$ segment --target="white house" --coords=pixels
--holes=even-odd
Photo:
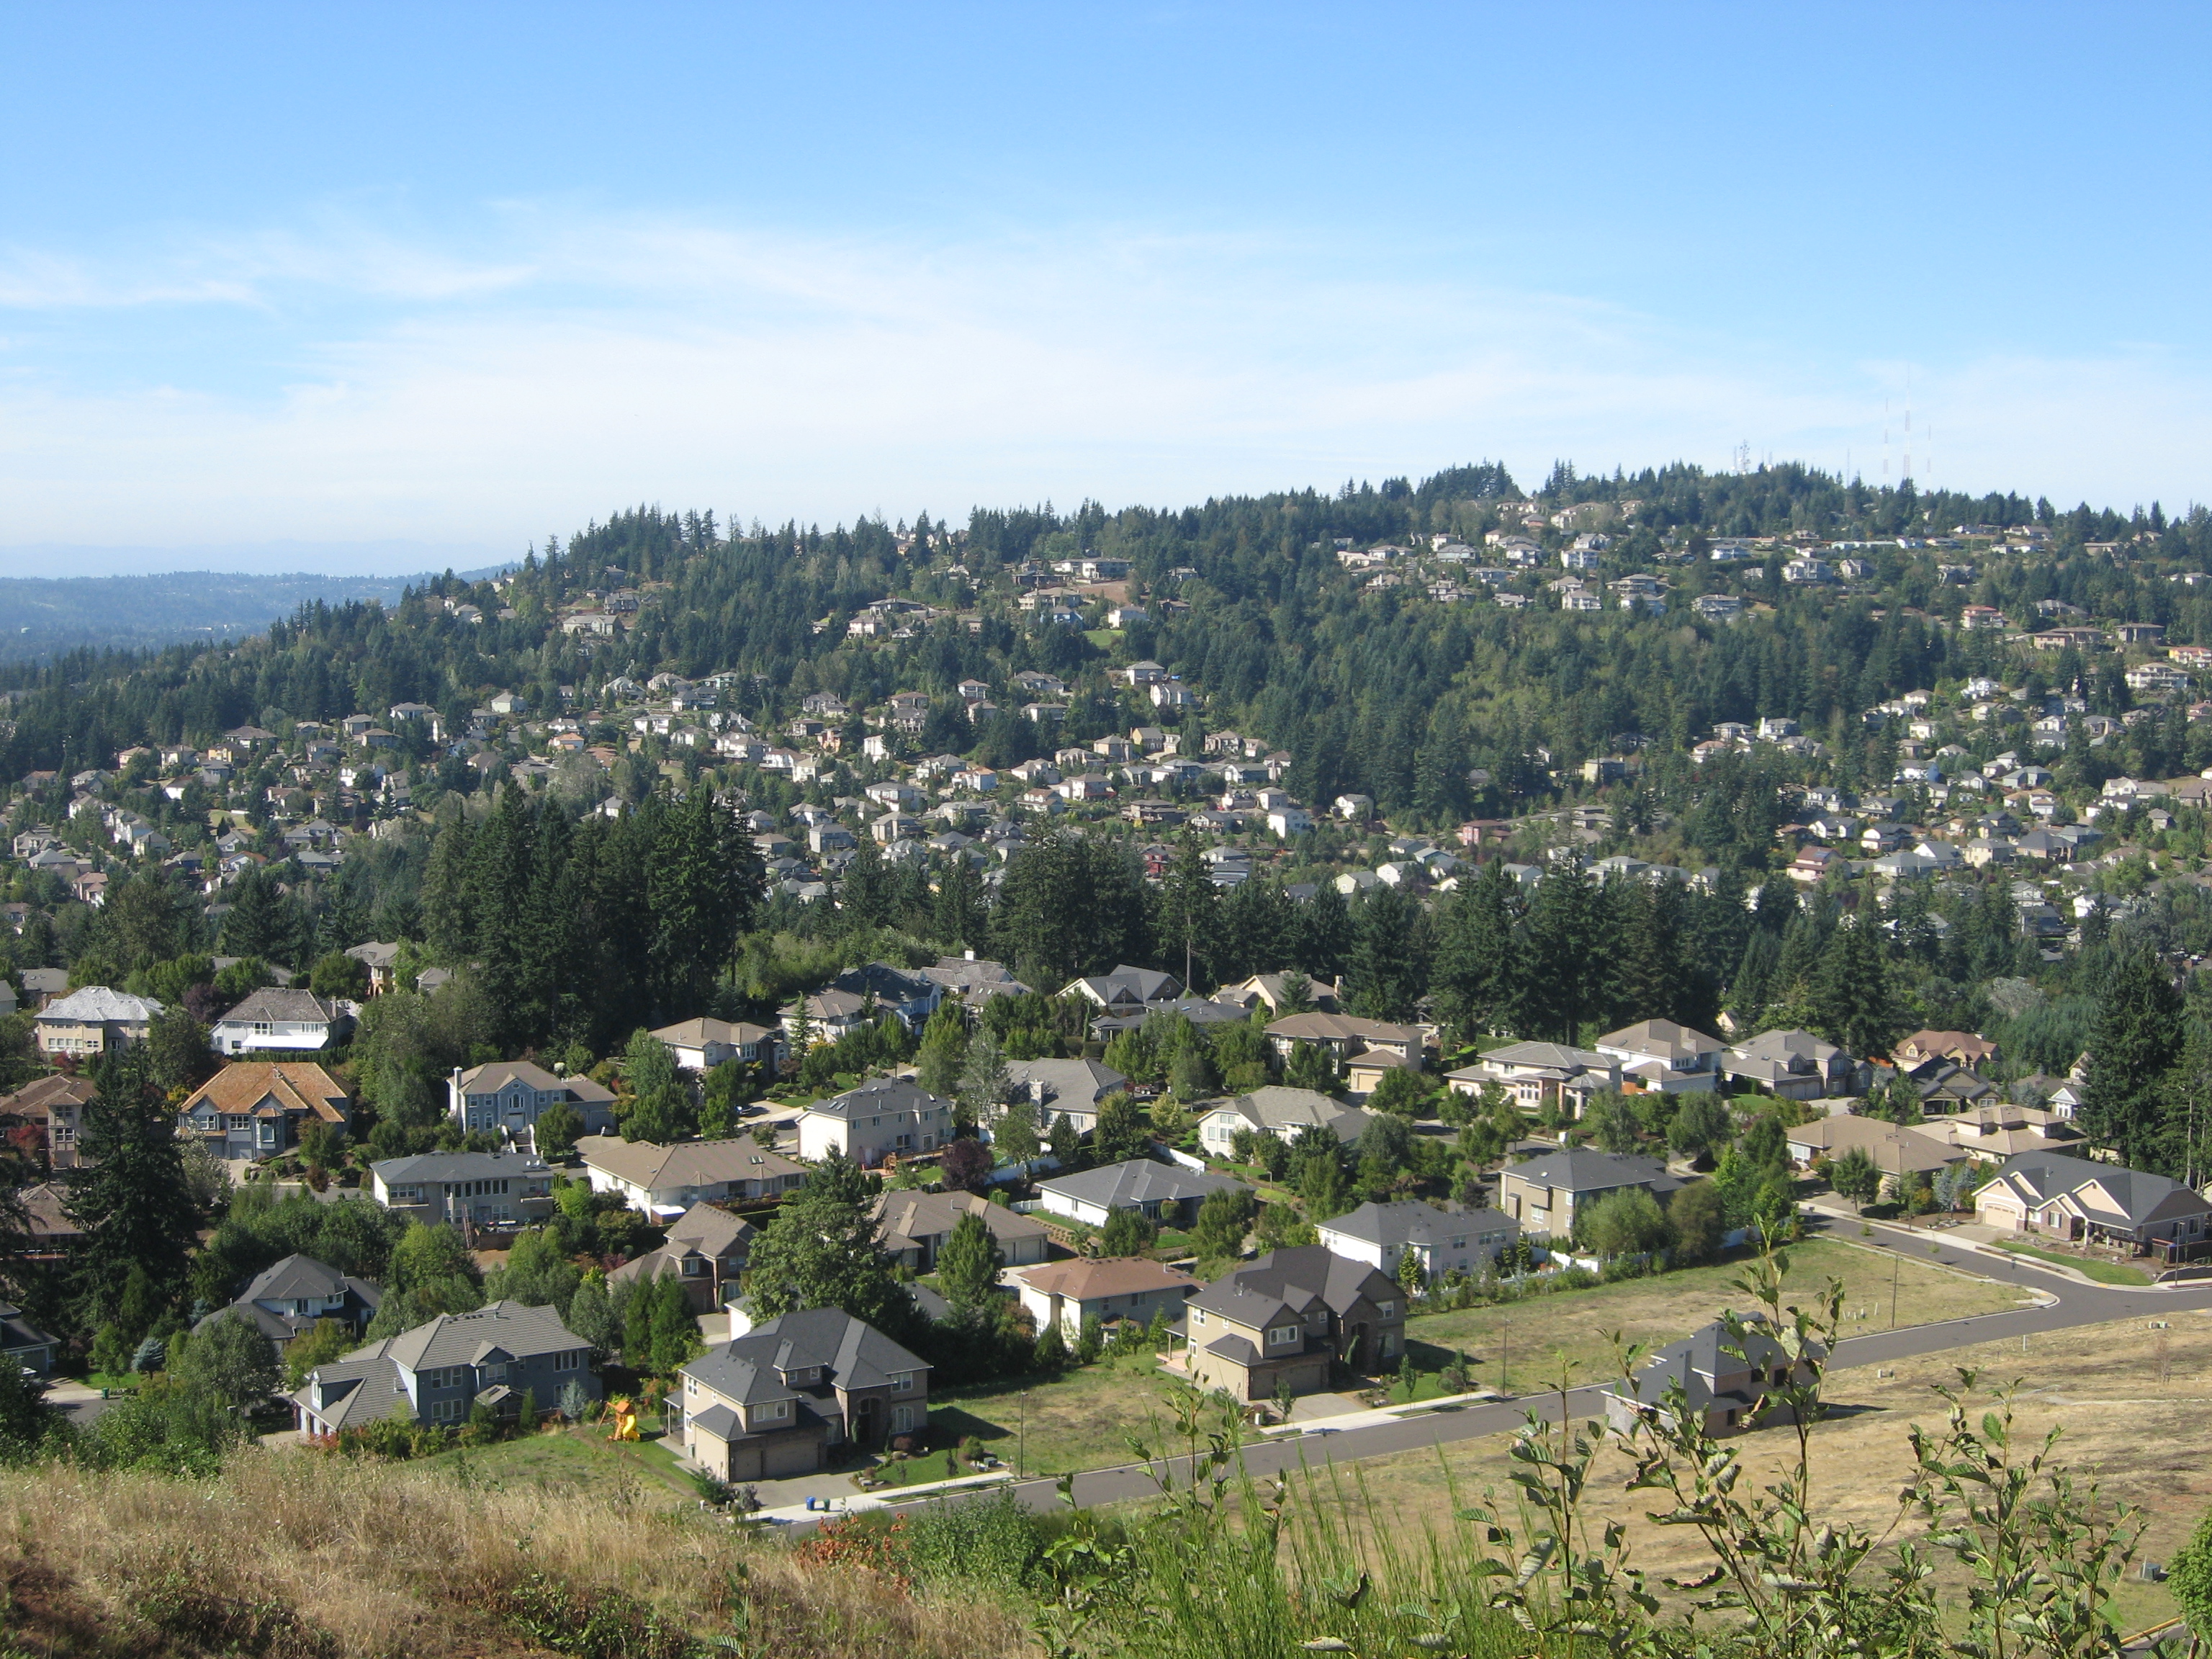
[[[736,1023],[701,1017],[655,1030],[652,1035],[671,1049],[679,1069],[702,1073],[732,1058],[745,1065],[774,1065],[781,1047],[781,1032],[744,1023]]]
[[[1146,1258],[1115,1258],[1103,1260],[1073,1260],[1042,1264],[1010,1272],[1006,1277],[1041,1332],[1056,1323],[1069,1338],[1079,1334],[1085,1320],[1123,1319],[1146,1325],[1162,1311],[1170,1322],[1182,1319],[1185,1303],[1201,1288],[1200,1282],[1187,1273]]]
[[[869,1080],[839,1096],[812,1103],[799,1118],[799,1156],[811,1162],[836,1152],[862,1166],[873,1167],[892,1156],[907,1157],[933,1151],[953,1134],[953,1109],[951,1103],[923,1090],[910,1079],[885,1078]]]
[[[210,1041],[215,1050],[227,1055],[277,1051],[319,1051],[351,1024],[351,1017],[336,1002],[326,1003],[308,991],[265,988],[254,993],[224,1015],[214,1025]]]
[[[1717,1089],[1726,1045],[1720,1039],[1666,1020],[1646,1020],[1599,1037],[1596,1052],[1619,1063],[1623,1078],[1662,1093],[1709,1091]]]
[[[1522,1231],[1516,1220],[1494,1209],[1440,1208],[1415,1200],[1385,1203],[1370,1202],[1318,1225],[1318,1242],[1334,1255],[1356,1261],[1395,1277],[1409,1249],[1431,1277],[1449,1271],[1476,1273],[1511,1248]]]

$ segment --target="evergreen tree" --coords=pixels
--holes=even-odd
[[[927,1022],[917,1054],[917,1079],[923,1089],[941,1097],[951,1098],[958,1095],[969,1045],[964,1006],[956,999],[943,1002]]]
[[[1854,916],[1837,927],[1824,954],[1812,989],[1811,1009],[1815,1031],[1859,1058],[1886,1053],[1899,1023],[1888,966],[1877,927],[1869,916]]]
[[[1196,994],[1196,986],[1214,975],[1212,954],[1215,947],[1222,900],[1196,836],[1187,831],[1179,837],[1176,854],[1160,890],[1159,943],[1191,994]]]
[[[1036,1106],[1025,1097],[1018,1097],[1008,1103],[993,1127],[994,1144],[998,1152],[1011,1164],[1024,1164],[1036,1158],[1041,1149]]]
[[[836,886],[838,911],[846,926],[855,932],[883,927],[893,920],[896,877],[884,860],[879,848],[872,835],[862,835]]]
[[[2136,947],[2116,951],[2102,986],[2090,1048],[2080,1126],[2097,1146],[2114,1152],[2128,1167],[2148,1169],[2166,1162],[2169,1148],[2161,1145],[2161,1084],[2182,1052],[2181,1000],[2165,966],[2148,947]]]
[[[990,1308],[996,1296],[997,1276],[1005,1265],[1003,1251],[982,1217],[972,1212],[963,1215],[939,1253],[936,1266],[939,1284],[957,1321],[966,1324]]]
[[[1466,1042],[1501,1026],[1510,1016],[1516,1000],[1517,895],[1500,859],[1486,863],[1472,884],[1462,885],[1439,907],[1434,981],[1440,1014]]]
[[[848,1161],[834,1154],[815,1167],[804,1187],[786,1200],[753,1245],[745,1277],[746,1291],[763,1318],[817,1307],[834,1306],[893,1335],[907,1328],[914,1304],[897,1278],[894,1262],[879,1247],[869,1182]]]
[[[173,1109],[153,1083],[143,1047],[109,1050],[96,1067],[97,1093],[82,1110],[81,1164],[70,1186],[64,1206],[85,1237],[72,1263],[83,1298],[99,1320],[112,1315],[133,1269],[140,1271],[165,1301],[181,1288],[200,1220],[185,1176]]]
[[[1395,886],[1380,883],[1365,896],[1356,916],[1352,969],[1352,1006],[1355,1012],[1368,1018],[1401,1022],[1413,1018],[1427,978],[1427,917],[1413,900]]]
[[[981,950],[988,945],[989,916],[984,884],[975,864],[963,854],[955,854],[940,879],[935,902],[933,932],[938,939],[952,947]]]

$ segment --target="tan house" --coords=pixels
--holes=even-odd
[[[773,1198],[805,1182],[805,1166],[760,1146],[751,1136],[662,1145],[644,1141],[626,1141],[615,1135],[599,1135],[580,1140],[576,1148],[594,1191],[616,1194],[647,1214],[677,1215],[703,1201],[757,1201]]]
[[[1974,1108],[1949,1116],[1933,1118],[1911,1127],[1913,1131],[1984,1163],[2002,1163],[2019,1154],[2044,1151],[2075,1153],[2085,1139],[2069,1116],[2052,1109],[2001,1103]]]
[[[1486,1084],[1498,1083],[1522,1109],[1534,1112],[1550,1104],[1579,1119],[1593,1093],[1620,1088],[1620,1062],[1607,1055],[1553,1042],[1531,1041],[1509,1044],[1484,1054],[1475,1065],[1448,1073],[1446,1083],[1455,1093],[1476,1097]]]
[[[703,1201],[695,1205],[670,1226],[661,1248],[617,1267],[609,1275],[610,1282],[627,1279],[650,1280],[672,1274],[682,1279],[689,1302],[696,1314],[714,1311],[735,1295],[757,1228],[731,1212]]]
[[[1943,1059],[1969,1069],[1996,1061],[2001,1057],[1997,1044],[1971,1033],[1923,1030],[1905,1038],[1895,1046],[1893,1056],[1899,1066],[1909,1070],[1931,1060]]]
[[[104,986],[86,986],[52,1002],[34,1018],[36,1039],[41,1052],[52,1058],[72,1057],[87,1060],[114,1048],[146,1040],[152,1018],[166,1011],[160,1002],[117,991]]]
[[[1612,1154],[1577,1147],[1543,1153],[1500,1171],[1498,1207],[1520,1225],[1524,1234],[1565,1239],[1573,1233],[1577,1217],[1585,1207],[1613,1192],[1640,1187],[1663,1201],[1684,1183],[1668,1173],[1662,1161],[1638,1156]]]
[[[1183,1360],[1195,1387],[1224,1390],[1239,1401],[1326,1389],[1338,1364],[1358,1374],[1386,1370],[1404,1352],[1405,1295],[1398,1285],[1378,1269],[1312,1244],[1273,1251],[1229,1273],[1190,1299]]]
[[[1373,1050],[1396,1054],[1419,1066],[1424,1053],[1424,1034],[1417,1028],[1330,1012],[1316,1012],[1294,1015],[1273,1021],[1267,1028],[1267,1036],[1279,1055],[1287,1058],[1297,1042],[1326,1048],[1339,1064]]]
[[[1050,1233],[1043,1223],[976,1194],[957,1191],[937,1193],[902,1190],[884,1192],[878,1198],[872,1212],[881,1224],[880,1244],[918,1274],[933,1271],[939,1255],[963,1216],[977,1215],[997,1242],[1006,1267],[1020,1267],[1042,1262],[1048,1259]]]
[[[96,1097],[96,1087],[89,1077],[59,1073],[33,1081],[0,1101],[0,1114],[21,1119],[27,1126],[43,1129],[49,1167],[57,1170],[78,1167],[82,1109]]]
[[[2067,1241],[2095,1241],[2130,1246],[2139,1253],[2184,1254],[2212,1239],[2212,1201],[2186,1185],[2167,1177],[2051,1152],[2030,1152],[2010,1158],[1976,1194],[1976,1220],[2018,1231],[2043,1232]]]
[[[749,1066],[774,1066],[782,1047],[782,1030],[748,1024],[699,1017],[655,1030],[651,1034],[671,1049],[679,1069],[702,1073],[732,1059]]]
[[[1040,1331],[1057,1322],[1072,1340],[1086,1320],[1127,1320],[1147,1325],[1163,1310],[1171,1323],[1182,1318],[1185,1302],[1200,1288],[1200,1282],[1190,1275],[1146,1258],[1109,1258],[1062,1261],[1013,1271],[1006,1276]]]
[[[1883,1120],[1863,1116],[1842,1115],[1822,1118],[1786,1131],[1788,1156],[1801,1167],[1808,1168],[1823,1160],[1838,1160],[1856,1151],[1865,1152],[1885,1176],[1894,1179],[1928,1175],[1964,1159],[1965,1154],[1935,1138]]]
[[[1761,1404],[1773,1388],[1809,1382],[1824,1350],[1816,1343],[1809,1353],[1794,1361],[1756,1318],[1740,1342],[1717,1321],[1660,1350],[1632,1379],[1615,1383],[1605,1401],[1608,1425],[1626,1434],[1639,1418],[1673,1419],[1668,1396],[1679,1386],[1684,1409],[1702,1414],[1705,1432],[1715,1435],[1734,1433],[1751,1426],[1756,1413],[1759,1425],[1795,1421],[1793,1410],[1783,1405],[1760,1413]]]
[[[746,1481],[811,1474],[824,1467],[829,1449],[848,1443],[866,1448],[923,1430],[927,1422],[929,1364],[872,1327],[836,1308],[821,1308],[771,1318],[682,1368],[683,1390],[673,1401],[672,1434],[689,1460],[724,1481]]]

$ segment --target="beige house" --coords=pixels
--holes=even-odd
[[[687,1459],[722,1480],[745,1481],[811,1474],[824,1467],[829,1448],[848,1443],[866,1448],[923,1430],[927,1422],[929,1364],[872,1327],[835,1308],[822,1308],[772,1318],[682,1368],[682,1392],[672,1399],[671,1437],[678,1441]]]
[[[1308,1012],[1275,1020],[1266,1028],[1268,1039],[1279,1055],[1287,1058],[1297,1043],[1303,1042],[1327,1048],[1339,1063],[1373,1051],[1395,1054],[1419,1066],[1424,1054],[1424,1035],[1419,1029],[1330,1012]]]
[[[1190,1299],[1183,1361],[1195,1387],[1224,1390],[1240,1401],[1325,1389],[1339,1364],[1358,1374],[1387,1370],[1403,1352],[1405,1297],[1398,1284],[1372,1267],[1312,1244],[1273,1251],[1223,1277]]]
[[[146,1040],[152,1018],[166,1011],[160,1002],[117,991],[104,986],[87,986],[53,1000],[34,1018],[35,1037],[41,1052],[52,1058],[73,1057],[87,1060],[114,1048]]]
[[[662,1247],[617,1267],[609,1275],[610,1282],[628,1279],[650,1280],[672,1274],[681,1279],[694,1313],[710,1313],[736,1295],[757,1228],[729,1212],[703,1201],[695,1205],[670,1226]]]
[[[1911,1127],[1913,1131],[1984,1163],[2002,1163],[2019,1154],[2043,1151],[2074,1153],[2081,1146],[2084,1138],[2069,1115],[2050,1109],[2002,1103],[1972,1108],[1949,1116],[1933,1118]]]
[[[1808,1168],[1820,1161],[1840,1159],[1854,1151],[1864,1152],[1885,1176],[1898,1179],[1928,1175],[1964,1159],[1966,1154],[1912,1128],[1864,1116],[1841,1115],[1821,1119],[1786,1131],[1786,1144],[1790,1158],[1801,1167]]]
[[[2189,1254],[2212,1239],[2212,1201],[2186,1185],[2167,1177],[2051,1152],[2032,1152],[2012,1158],[1976,1195],[1977,1221],[2019,1231],[2047,1233],[2067,1242],[2091,1240],[2133,1247],[2138,1253]]]
[[[1156,1314],[1164,1311],[1170,1323],[1182,1319],[1185,1302],[1201,1287],[1193,1276],[1146,1258],[1073,1259],[1013,1271],[1006,1276],[1040,1331],[1057,1322],[1071,1340],[1086,1320],[1127,1320],[1149,1325]]]
[[[1620,1073],[1618,1061],[1604,1054],[1547,1042],[1524,1042],[1506,1045],[1484,1054],[1475,1065],[1449,1073],[1445,1082],[1455,1092],[1473,1097],[1487,1084],[1497,1083],[1523,1111],[1538,1112],[1547,1105],[1555,1105],[1571,1117],[1580,1118],[1592,1094],[1620,1087]]]
[[[902,1190],[884,1192],[878,1197],[872,1212],[881,1224],[880,1244],[915,1272],[924,1274],[934,1269],[938,1255],[964,1215],[978,1215],[997,1243],[1006,1267],[1022,1267],[1047,1261],[1051,1234],[1042,1223],[979,1195],[958,1191],[939,1193]]]
[[[772,1198],[804,1182],[805,1167],[762,1146],[750,1136],[661,1145],[601,1134],[579,1141],[577,1149],[594,1191],[614,1194],[648,1214],[678,1214],[703,1201],[755,1201]]]
[[[1539,1155],[1500,1172],[1498,1208],[1518,1224],[1524,1234],[1565,1239],[1572,1234],[1579,1212],[1608,1194],[1629,1188],[1643,1188],[1663,1201],[1684,1183],[1668,1174],[1660,1160],[1637,1156],[1609,1154],[1583,1148],[1566,1148]]]

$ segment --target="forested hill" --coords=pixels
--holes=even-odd
[[[1039,668],[1071,682],[1065,738],[1086,742],[1120,721],[1103,691],[1112,665],[1156,657],[1205,700],[1205,727],[1237,726],[1297,757],[1287,787],[1310,803],[1356,790],[1389,813],[1437,821],[1548,788],[1551,775],[1629,744],[1674,758],[1714,722],[1784,716],[1834,740],[1839,781],[1888,765],[1860,738],[1860,712],[1903,690],[1999,668],[2014,649],[2001,631],[1959,631],[1961,614],[1980,605],[2033,626],[2038,602],[2165,625],[2169,641],[2212,640],[2212,588],[2168,580],[2212,563],[2212,525],[2200,508],[2185,523],[2000,495],[1977,499],[1847,483],[1794,465],[1722,476],[1685,466],[1589,478],[1563,466],[1531,497],[1494,465],[1340,489],[1219,499],[1182,509],[976,509],[963,528],[933,521],[720,532],[713,518],[639,508],[545,545],[507,586],[440,578],[392,605],[315,603],[250,642],[120,656],[87,653],[0,671],[10,703],[0,775],[106,763],[129,745],[201,740],[240,723],[329,719],[416,701],[460,718],[496,689],[521,692],[539,710],[618,677],[736,675],[748,714],[784,716],[817,689],[861,708],[903,690],[951,705],[957,682]],[[1085,558],[1121,562],[1146,616],[1112,635],[1007,602],[1024,566]],[[1423,555],[1448,538],[1486,567],[1501,531],[1529,542],[1543,568],[1510,573],[1431,563],[1391,583],[1345,563],[1346,551],[1391,543]],[[1551,579],[1576,535],[1607,543],[1590,586],[1649,573],[1652,598],[1571,611]],[[1858,545],[1862,578],[1802,585],[1784,579],[1793,552]],[[605,634],[563,630],[562,618],[627,588],[640,605]],[[980,749],[1003,765],[1034,750],[1037,727],[1005,713]],[[854,638],[848,623],[881,601],[911,601],[915,623]],[[1746,612],[1732,622],[1699,614],[1705,594],[1735,594]],[[1710,556],[1725,538],[1772,538],[1732,563]],[[2063,652],[2048,663],[2051,681],[2096,675]],[[1085,623],[1102,621],[1097,589],[1068,595]]]

